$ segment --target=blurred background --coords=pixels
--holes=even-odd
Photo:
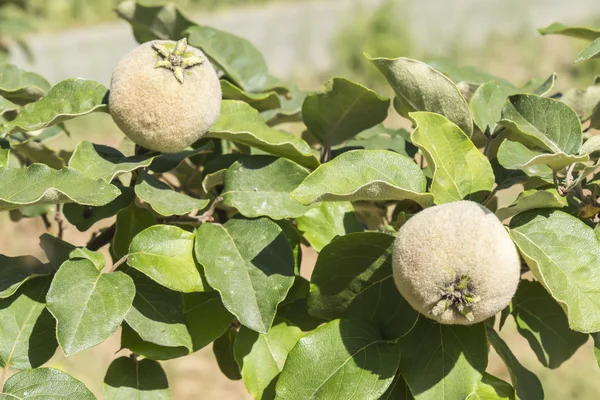
[[[363,52],[376,56],[396,57],[403,56],[450,65],[471,65],[520,85],[532,78],[546,78],[554,72],[558,74],[556,92],[572,87],[584,88],[592,84],[595,76],[600,74],[600,61],[592,61],[576,67],[572,61],[585,44],[579,40],[557,36],[540,36],[535,30],[557,21],[570,25],[600,26],[600,2],[593,0],[206,0],[181,0],[175,2],[193,20],[246,38],[263,52],[272,74],[305,90],[316,90],[331,76],[343,75],[366,85],[383,95],[391,96],[392,92],[377,71],[364,59]],[[71,76],[96,80],[108,86],[113,68],[124,54],[136,46],[128,23],[118,20],[113,11],[119,0],[0,0],[0,62],[6,60],[42,75],[53,84]],[[524,366],[538,374],[545,388],[546,400],[600,399],[600,370],[594,357],[592,342],[583,346],[573,358],[554,371],[545,369],[538,361],[525,340],[516,332],[510,316],[502,334]],[[163,363],[170,382],[173,399],[249,399],[241,381],[231,382],[221,374],[209,347],[192,355]],[[49,363],[54,367],[63,369],[82,381],[101,398],[103,377],[110,362],[119,355],[119,331],[114,337],[94,349],[65,358],[57,354]],[[45,229],[41,219],[24,219],[14,224],[4,212],[0,217],[0,253],[11,256],[31,254],[44,258],[37,249],[38,237]],[[53,146],[72,148],[83,139],[116,146],[123,137],[107,114],[83,117],[66,123],[73,137],[59,139]],[[489,372],[509,382],[510,376],[491,349]],[[85,245],[90,235],[70,228],[64,238],[78,245]],[[305,253],[303,269],[309,275],[316,258],[315,253]],[[111,219],[91,229],[110,225]],[[147,0],[143,3],[158,4],[163,2]]]

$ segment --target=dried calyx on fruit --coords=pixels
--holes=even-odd
[[[202,51],[188,45],[185,38],[177,42],[165,40],[157,40],[140,45],[129,53],[119,62],[112,76],[109,100],[109,111],[115,122],[124,133],[137,144],[148,149],[163,152],[176,152],[182,150],[206,134],[219,115],[221,100],[221,88],[217,73]]]
[[[393,255],[393,272],[396,285],[403,296],[415,309],[429,318],[448,324],[470,324],[482,321],[496,314],[507,306],[516,291],[520,277],[520,259],[516,248],[505,228],[495,215],[485,207],[470,201],[459,201],[425,209],[414,216],[401,227],[394,242]]]

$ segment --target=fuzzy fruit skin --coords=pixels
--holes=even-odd
[[[212,65],[200,50],[187,45],[187,51],[193,51],[205,60],[202,64],[185,69],[183,83],[178,81],[171,70],[164,68],[155,68],[156,62],[162,58],[152,46],[153,43],[176,43],[171,41],[158,41],[147,42],[130,51],[118,64],[112,75],[109,99],[109,112],[117,125],[135,143],[147,149],[163,152],[179,152],[202,137],[214,123],[219,114],[222,94],[218,76]]]
[[[493,213],[483,206],[471,201],[458,201],[428,208],[418,213],[407,221],[400,229],[393,246],[393,274],[396,285],[402,295],[412,307],[427,317],[441,323],[467,325],[480,322],[496,314],[505,308],[515,294],[520,278],[520,261],[517,249],[503,225]],[[474,292],[481,299],[470,306],[474,319],[470,321],[463,315],[451,307],[435,317],[431,312],[440,299],[440,294],[456,276],[468,276]]]

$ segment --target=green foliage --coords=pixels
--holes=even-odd
[[[599,355],[600,307],[599,182],[600,142],[593,129],[600,127],[598,80],[585,89],[549,95],[557,75],[518,86],[475,69],[438,61],[430,64],[403,57],[409,48],[370,38],[353,43],[355,61],[377,73],[395,95],[394,104],[367,86],[336,76],[315,93],[305,93],[272,77],[260,52],[247,40],[193,22],[174,6],[126,1],[119,3],[118,14],[130,23],[137,41],[184,38],[203,49],[220,73],[224,99],[219,117],[205,137],[180,153],[160,154],[126,142],[118,148],[81,139],[73,152],[52,150],[45,142],[65,132],[63,121],[106,110],[107,88],[90,80],[68,79],[51,86],[44,78],[9,64],[0,65],[0,210],[11,212],[12,218],[40,218],[57,233],[41,235],[40,246],[49,261],[28,256],[0,256],[0,366],[18,371],[4,382],[0,399],[55,398],[94,399],[83,383],[55,369],[44,368],[57,350],[68,356],[98,346],[121,327],[121,351],[104,374],[104,398],[170,399],[168,380],[159,361],[187,356],[211,344],[221,371],[230,379],[241,380],[255,399],[544,399],[541,381],[520,363],[517,351],[508,347],[490,320],[469,326],[440,324],[413,310],[395,286],[392,263],[394,235],[408,219],[426,207],[461,200],[481,202],[505,223],[521,255],[523,272],[532,271],[501,316],[501,326],[513,322],[543,366],[552,370],[565,363],[592,336]],[[553,25],[540,31],[545,34],[561,34],[593,41],[580,58],[595,57],[598,30]],[[510,385],[487,372],[489,346],[494,348],[510,372]],[[62,239],[68,223],[90,237],[86,247],[78,247]],[[302,253],[308,245],[319,254],[310,280],[302,264]],[[389,114],[405,117],[406,130],[390,125]],[[388,18],[379,32],[403,28]],[[301,136],[281,123],[290,122],[307,130]],[[510,189],[516,199],[503,204],[502,189]],[[112,225],[98,230],[96,223],[116,217]],[[99,251],[108,245],[111,261]],[[360,50],[367,50],[377,57],[363,57]]]

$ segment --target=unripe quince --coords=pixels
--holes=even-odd
[[[506,307],[515,293],[520,279],[520,259],[516,248],[507,231],[495,215],[485,207],[470,201],[458,201],[428,208],[416,214],[399,229],[393,250],[393,274],[396,285],[404,298],[420,313],[441,323],[466,325],[476,323],[495,315]]]
[[[147,149],[163,152],[179,152],[203,136],[219,116],[221,100],[221,87],[216,71],[201,50],[187,45],[186,38],[178,42],[163,40],[157,40],[145,43],[132,50],[119,62],[112,76],[109,100],[109,112],[120,129],[135,143]]]

